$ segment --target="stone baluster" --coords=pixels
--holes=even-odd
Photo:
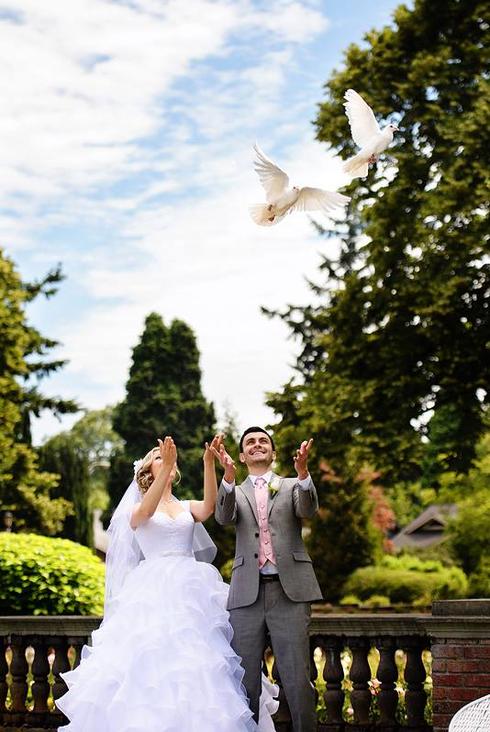
[[[73,639],[71,644],[74,650],[75,654],[73,668],[76,668],[80,664],[81,658],[82,647],[86,644],[85,641],[81,641],[78,639]],[[266,671],[265,664],[264,660],[264,672]]]
[[[327,715],[327,721],[333,723],[343,723],[343,708],[345,695],[342,687],[342,683],[344,679],[344,673],[341,661],[341,653],[343,649],[343,643],[341,637],[331,636],[321,636],[319,640],[318,644],[322,649],[326,660],[323,672],[323,678],[326,683],[326,689],[324,693],[324,697]]]
[[[354,712],[354,723],[363,725],[369,723],[369,717],[371,698],[371,694],[368,683],[371,678],[371,673],[367,657],[370,649],[369,639],[362,637],[352,637],[348,639],[348,645],[352,651],[353,659],[352,665],[350,671],[350,678],[353,683],[353,689],[351,693],[351,701]]]
[[[6,709],[6,699],[8,692],[7,676],[8,670],[8,666],[6,658],[6,638],[2,637],[0,639],[0,724],[1,726],[2,715]]]
[[[61,674],[70,670],[70,666],[68,658],[68,643],[66,638],[60,637],[52,640],[51,645],[55,652],[55,657],[53,665],[54,682],[52,692],[55,700],[64,694],[67,690],[66,682],[61,678]]]
[[[396,724],[396,713],[398,702],[398,695],[395,689],[395,684],[398,677],[398,671],[395,660],[396,643],[394,638],[388,636],[378,639],[377,644],[380,654],[380,659],[377,674],[377,678],[381,683],[378,698],[378,704],[380,712],[380,723],[387,726]]]
[[[422,652],[425,646],[424,639],[414,636],[403,638],[403,649],[406,653],[407,659],[405,670],[405,680],[407,684],[407,688],[405,697],[406,703],[408,725],[415,730],[418,727],[425,730],[424,714],[427,698],[424,687],[424,683],[426,678],[426,671],[422,659]]]
[[[314,654],[315,656],[315,651],[319,646],[318,642],[316,637],[310,637],[310,679],[314,689],[315,695],[315,706],[318,701],[318,691],[316,686],[316,682],[318,675],[318,670],[315,661]]]
[[[23,718],[26,712],[27,681],[28,665],[25,653],[27,644],[22,636],[12,636],[10,645],[12,653],[12,660],[10,666],[10,671],[12,679],[11,688],[11,698],[12,700],[11,711],[15,713],[19,713],[19,717],[16,717],[16,724],[22,717],[23,724]]]
[[[41,636],[32,643],[35,654],[32,666],[33,681],[32,692],[34,703],[33,711],[36,713],[43,713],[49,711],[47,703],[50,691],[50,687],[48,677],[50,672],[50,668],[48,658],[48,644]]]

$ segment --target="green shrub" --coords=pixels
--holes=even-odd
[[[487,554],[482,556],[476,569],[469,577],[469,593],[472,598],[490,598],[490,555]]]
[[[486,489],[475,494],[459,505],[458,513],[455,519],[449,524],[449,540],[454,556],[465,572],[469,574],[477,571],[482,554],[488,553],[488,545],[490,533],[490,492]]]
[[[350,594],[351,595],[346,595],[341,598],[339,602],[340,607],[341,606],[347,606],[351,605],[354,606],[358,606],[362,605],[360,600],[357,596]]]
[[[380,595],[372,594],[363,604],[365,607],[374,608],[386,607],[392,605],[389,597],[385,595]]]
[[[103,611],[104,589],[104,564],[89,549],[69,540],[45,537],[33,534],[18,534],[0,533],[0,614],[9,615],[29,614],[40,615],[61,614],[100,615]]]
[[[378,565],[373,565],[356,570],[349,578],[343,588],[345,593],[357,595],[361,600],[365,601],[373,595],[382,595],[388,597],[392,604],[429,604],[432,600],[439,599],[459,598],[467,596],[468,582],[464,572],[456,567],[445,567],[435,560],[424,561],[419,558],[408,555],[403,555],[399,557],[389,556],[384,557]]]
[[[232,569],[234,558],[231,558],[222,565],[220,569],[221,574],[225,582],[230,583],[231,581]]]

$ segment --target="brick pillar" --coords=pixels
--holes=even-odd
[[[433,603],[432,618],[424,623],[426,629],[432,640],[433,665],[432,669],[433,687],[433,732],[447,732],[450,720],[459,709],[471,701],[490,693],[490,600],[453,600]]]

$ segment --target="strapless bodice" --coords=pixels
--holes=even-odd
[[[174,518],[161,511],[157,511],[150,519],[135,530],[136,539],[146,559],[154,557],[175,554],[185,554],[192,555],[193,536],[195,523],[192,515],[188,509],[185,509]]]

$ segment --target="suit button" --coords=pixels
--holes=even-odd
[[[256,532],[255,535],[256,538],[260,537],[259,536],[259,532]]]
[[[258,558],[258,554],[256,552],[254,555],[255,558]]]

